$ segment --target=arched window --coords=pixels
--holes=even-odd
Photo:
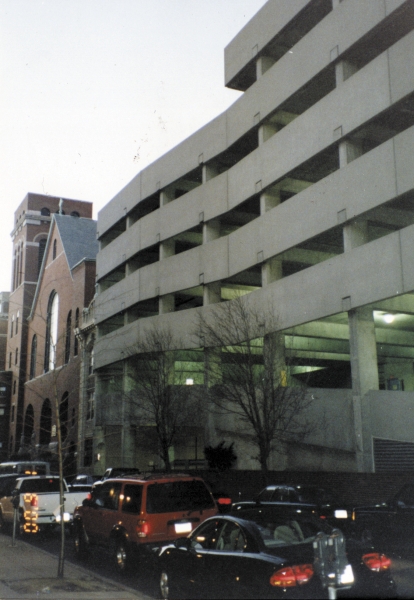
[[[15,277],[15,281],[14,286],[16,290],[19,284],[20,260],[20,245],[18,245],[16,252],[16,266]]]
[[[50,210],[48,208],[44,207],[40,210],[42,216],[50,216]]]
[[[16,320],[15,333],[18,334],[19,322],[19,318],[20,314],[18,310],[16,318]]]
[[[30,367],[29,378],[32,379],[36,376],[36,372],[37,350],[37,335],[35,334],[32,339]]]
[[[23,274],[23,243],[20,244],[19,259],[19,265],[18,282],[19,286],[22,282]]]
[[[13,292],[16,288],[18,286],[16,285],[17,277],[17,249],[16,248],[14,252],[13,271],[12,284],[12,288]]]
[[[13,314],[11,321],[10,336],[12,339],[14,332],[14,326],[15,316]]]
[[[45,399],[42,406],[40,420],[39,444],[44,445],[49,444],[51,439],[52,417],[52,413],[51,404],[49,399]]]
[[[18,363],[19,355],[19,351],[17,347],[16,349],[15,352],[15,364],[17,367]]]
[[[45,347],[44,370],[46,372],[55,368],[56,356],[56,348],[58,337],[58,308],[59,302],[57,293],[54,290],[50,295],[48,305],[46,325]]]
[[[47,240],[46,238],[39,240],[38,260],[38,274],[39,274],[41,267],[43,259],[46,246]]]
[[[53,253],[52,257],[54,261],[56,259],[57,251],[57,241],[58,240],[54,239],[53,244]]]
[[[79,327],[79,308],[77,308],[75,314],[75,329],[78,329]],[[78,354],[78,340],[77,336],[75,336],[74,345],[74,355],[77,356]]]
[[[72,311],[69,311],[67,318],[66,328],[65,345],[65,363],[66,365],[69,361],[70,357],[71,339],[72,319]]]
[[[69,407],[69,393],[66,391],[63,395],[59,407],[60,424],[61,430],[61,436],[62,440],[66,439],[68,432]]]
[[[33,407],[30,403],[26,410],[24,422],[24,427],[23,431],[24,441],[25,444],[30,444],[34,428],[34,412]]]

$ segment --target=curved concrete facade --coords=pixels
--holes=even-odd
[[[310,446],[346,454],[336,457],[338,468],[375,469],[371,431],[385,433],[380,423],[367,430],[364,396],[381,389],[387,401],[398,402],[395,380],[406,401],[414,391],[412,346],[414,342],[414,168],[414,71],[411,64],[414,53],[414,5],[409,0],[270,0],[225,49],[225,84],[243,91],[243,95],[224,113],[137,175],[97,216],[100,247],[97,262],[98,295],[94,306],[98,332],[95,360],[98,376],[123,360],[125,349],[135,344],[150,323],[166,323],[179,334],[185,350],[198,347],[194,335],[195,315],[239,294],[245,294],[245,301],[264,311],[269,305],[277,309],[277,329],[284,334],[286,352],[315,375],[308,388],[318,388],[325,415],[328,390],[335,388],[336,415],[340,396],[346,404],[352,444],[335,436],[313,436]],[[411,431],[401,428],[402,439],[410,441]],[[394,322],[387,324],[383,318],[390,313]]]

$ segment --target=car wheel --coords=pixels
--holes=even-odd
[[[126,540],[121,537],[115,539],[112,546],[113,550],[113,561],[116,571],[120,574],[124,574],[127,572],[129,565],[129,553]]]
[[[76,524],[74,532],[74,546],[75,554],[77,558],[81,559],[86,557],[88,553],[88,544],[85,531],[82,524]]]
[[[170,574],[166,570],[162,570],[160,577],[160,586],[161,598],[164,600],[173,600],[174,598],[178,598],[177,591],[173,583],[172,582]],[[179,598],[184,598],[181,594]]]

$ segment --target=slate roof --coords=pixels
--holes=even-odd
[[[68,262],[69,268],[72,269],[79,263],[86,259],[95,260],[98,252],[99,245],[97,239],[97,221],[91,219],[55,214],[54,217],[62,242]]]

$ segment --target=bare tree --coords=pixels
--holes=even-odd
[[[200,414],[197,397],[192,387],[185,384],[185,375],[174,371],[174,361],[175,351],[181,346],[180,342],[168,328],[162,328],[154,325],[145,330],[140,341],[124,352],[128,357],[127,375],[128,389],[124,390],[129,406],[129,411],[134,421],[140,425],[141,442],[145,447],[150,447],[159,455],[167,472],[171,471],[170,456],[170,449],[185,438],[189,427],[198,422]]]
[[[277,332],[277,325],[273,310],[259,311],[246,302],[246,297],[238,297],[230,301],[217,305],[208,316],[199,315],[197,332],[200,342],[206,349],[206,369],[207,393],[212,402],[222,413],[233,416],[235,420],[235,435],[249,441],[258,452],[252,457],[259,461],[262,471],[267,474],[271,452],[275,450],[282,452],[287,442],[303,440],[313,427],[306,419],[304,414],[310,403],[304,387],[290,377],[288,360],[285,355],[283,335]]]
[[[68,360],[68,344],[72,336],[72,329],[67,327],[58,335],[58,326],[51,327],[50,310],[45,311],[46,317],[40,307],[40,312],[32,312],[31,318],[36,318],[45,332],[44,338],[38,330],[35,335],[43,341],[44,351],[41,357],[36,353],[30,356],[31,361],[43,367],[44,372],[41,377],[30,379],[25,384],[27,398],[49,399],[50,405],[50,411],[54,407],[56,430],[56,452],[45,451],[43,440],[50,440],[52,424],[52,411],[49,418],[44,422],[40,418],[40,437],[38,447],[34,443],[34,429],[30,441],[26,438],[24,425],[22,438],[23,446],[29,446],[32,458],[52,459],[54,453],[58,468],[59,480],[59,506],[61,539],[57,573],[58,578],[64,578],[65,546],[65,525],[64,514],[65,510],[64,459],[70,449],[69,444],[71,430],[75,427],[69,417],[69,402],[70,396],[67,372]],[[33,368],[33,374],[37,370]],[[32,367],[28,370],[32,372]]]

